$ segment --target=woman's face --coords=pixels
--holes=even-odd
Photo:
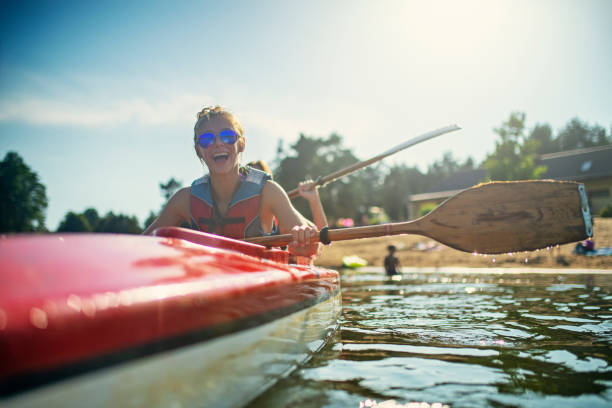
[[[239,135],[235,143],[228,144],[221,140],[219,133],[225,130],[232,130],[238,134],[237,130],[233,126],[231,122],[224,117],[220,116],[214,116],[206,120],[199,124],[195,131],[196,133],[196,150],[198,154],[205,162],[211,174],[219,173],[217,174],[227,173],[239,167],[239,155],[242,151],[244,146],[244,142]],[[198,142],[198,136],[205,133],[211,133],[215,135],[215,138],[211,145],[206,148],[202,147]]]

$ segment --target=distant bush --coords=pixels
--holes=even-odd
[[[610,204],[609,204],[601,210],[599,215],[602,217],[612,217],[612,205]]]
[[[419,211],[419,217],[421,217],[428,214],[430,212],[434,210],[437,206],[436,204],[426,204],[422,206]]]

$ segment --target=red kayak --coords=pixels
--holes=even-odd
[[[243,406],[322,347],[336,328],[341,306],[339,276],[337,272],[290,260],[288,252],[179,228],[164,228],[156,231],[156,237],[106,234],[20,235],[0,236],[0,405],[12,407],[56,407],[133,406],[142,407]]]

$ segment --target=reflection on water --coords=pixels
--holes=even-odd
[[[402,404],[417,401],[448,404],[452,407],[612,407],[612,271],[608,274],[470,274],[422,273],[405,274],[401,280],[385,280],[381,273],[345,271],[343,275],[343,311],[340,330],[331,342],[307,364],[276,385],[253,403],[251,407],[359,407],[360,402],[370,399],[380,402],[393,399]]]

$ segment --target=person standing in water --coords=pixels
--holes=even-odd
[[[399,260],[395,255],[396,247],[393,245],[389,245],[387,248],[389,253],[384,259],[384,265],[387,276],[399,275],[398,269],[400,265]]]
[[[312,240],[317,231],[292,205],[285,191],[265,172],[240,165],[240,157],[246,145],[243,128],[235,116],[227,110],[218,106],[205,108],[197,114],[193,137],[195,152],[201,163],[207,167],[209,173],[194,181],[191,186],[180,189],[172,196],[157,219],[145,230],[144,234],[152,234],[155,229],[164,226],[179,226],[184,220],[195,229],[236,239],[265,235],[273,232],[274,220],[278,220],[279,233],[292,235],[292,240],[288,248],[289,252],[295,255],[314,257],[320,252],[321,244]]]

